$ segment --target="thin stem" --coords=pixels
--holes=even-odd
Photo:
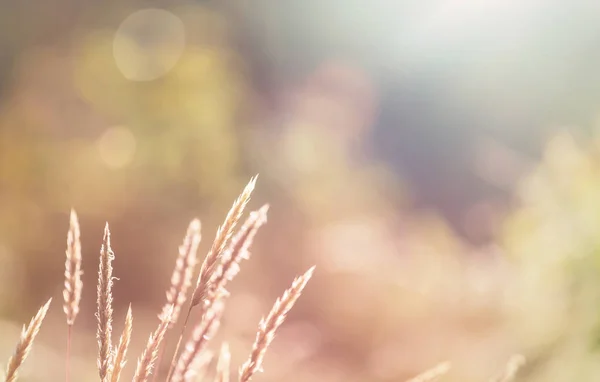
[[[165,382],[169,382],[170,381],[175,368],[177,362],[177,358],[181,344],[190,316],[193,306],[190,306],[187,312],[185,320],[178,340],[173,356],[170,366],[166,381],[165,379]]]
[[[72,325],[68,325],[67,341],[66,360],[66,382],[70,382],[70,357],[71,351],[72,331]]]

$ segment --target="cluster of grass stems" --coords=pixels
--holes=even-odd
[[[227,343],[222,344],[218,355],[213,354],[208,348],[208,343],[217,331],[228,294],[225,286],[238,274],[241,261],[250,257],[249,249],[258,230],[267,220],[268,204],[251,213],[239,229],[235,230],[257,182],[254,176],[246,186],[229,211],[202,263],[185,312],[184,321],[170,364],[168,374],[163,382],[183,382],[205,380],[211,374],[214,382],[228,382],[232,379],[242,382],[249,382],[257,372],[261,371],[265,352],[273,340],[277,330],[311,278],[315,268],[311,268],[294,280],[291,285],[275,303],[269,313],[260,322],[251,352],[246,362],[240,368],[236,379],[231,376],[230,353]],[[167,334],[178,321],[186,304],[198,261],[197,254],[201,238],[200,221],[194,218],[190,223],[179,251],[157,327],[151,334],[136,364],[133,382],[156,381],[155,365],[161,364]],[[118,382],[127,361],[127,354],[132,335],[133,319],[131,304],[126,314],[124,328],[117,344],[112,339],[113,310],[112,305],[113,267],[114,254],[111,248],[108,222],[105,227],[100,254],[97,289],[97,334],[98,350],[97,365],[100,382]],[[76,212],[72,209],[67,239],[64,291],[63,295],[67,326],[66,381],[70,382],[70,357],[74,323],[78,314],[82,288],[82,262],[79,224]],[[6,382],[17,381],[19,370],[29,353],[51,303],[51,298],[39,310],[28,325],[23,327],[20,339],[6,367]],[[426,382],[435,380],[449,371],[450,365],[446,361],[410,380],[410,382]],[[492,382],[507,382],[512,380],[521,363],[520,359],[510,361],[502,375],[494,378]],[[193,324],[193,329],[183,348],[181,347],[193,310],[198,310],[199,321]],[[215,370],[209,371],[213,358],[217,358]]]

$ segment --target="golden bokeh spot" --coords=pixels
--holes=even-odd
[[[185,48],[185,32],[183,22],[176,16],[166,10],[154,9],[145,9],[134,13],[124,20],[115,34],[113,45],[113,54],[117,66],[125,78],[134,81],[151,81],[166,75],[178,62]]]
[[[130,129],[123,127],[112,127],[105,132],[99,139],[97,143],[98,150],[102,160],[108,166],[114,168],[121,168],[130,164],[134,157],[136,146],[136,140]]]

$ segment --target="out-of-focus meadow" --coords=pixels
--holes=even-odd
[[[592,1],[410,1],[364,0],[196,1],[0,0],[0,363],[9,358],[22,326],[50,296],[55,299],[22,375],[24,381],[63,381],[66,327],[61,300],[69,210],[74,206],[81,222],[84,277],[82,309],[75,325],[73,375],[75,381],[96,381],[95,286],[103,225],[110,222],[115,256],[115,332],[120,332],[129,302],[134,314],[133,342],[127,375],[154,325],[188,221],[197,216],[202,222],[201,254],[205,254],[228,208],[252,175],[260,173],[250,209],[270,202],[269,223],[259,232],[251,257],[229,289],[232,293],[217,340],[229,340],[236,369],[249,354],[258,322],[293,278],[316,263],[317,271],[266,355],[265,370],[255,381],[403,381],[440,362],[453,362],[447,382],[483,382],[502,369],[510,354],[523,353],[529,361],[516,380],[532,382],[597,381],[600,376],[600,144],[598,117],[600,110],[600,4]]]

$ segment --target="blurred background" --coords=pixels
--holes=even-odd
[[[204,255],[231,204],[253,174],[260,174],[250,210],[269,202],[269,223],[259,232],[251,257],[229,289],[232,293],[214,349],[224,340],[230,343],[236,370],[249,354],[259,320],[294,277],[316,263],[317,271],[267,354],[263,372],[255,381],[403,381],[444,360],[453,364],[444,382],[483,382],[503,368],[510,354],[523,353],[529,360],[517,381],[546,382],[597,381],[600,375],[600,97],[600,3],[582,0],[428,0],[424,1],[352,0],[234,0],[196,1],[0,0],[0,358],[9,359],[22,327],[50,296],[55,299],[22,375],[22,381],[63,381],[66,327],[61,298],[69,211],[75,207],[81,222],[84,277],[82,308],[74,329],[73,381],[96,381],[95,282],[104,222],[110,222],[115,256],[115,333],[120,333],[128,303],[133,304],[134,328],[127,377],[157,320],[180,243],[191,218],[201,218]],[[168,344],[174,348],[176,330]]]

